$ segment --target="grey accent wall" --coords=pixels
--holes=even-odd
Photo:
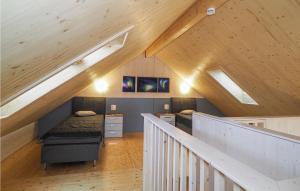
[[[141,115],[141,113],[150,113],[163,112],[163,105],[166,103],[170,104],[170,99],[166,98],[112,98],[107,98],[106,108],[106,112],[108,113],[112,113],[110,109],[111,104],[112,105],[117,105],[117,113],[123,113],[124,115],[124,120],[123,124],[124,126],[123,128],[124,132],[144,131],[143,130],[143,119]]]
[[[170,99],[168,98],[158,98],[154,99],[154,111],[155,113],[162,112],[166,112],[164,109],[164,104],[169,104],[170,106]]]
[[[117,113],[124,113],[124,132],[143,131],[143,119],[140,113],[150,113],[165,112],[163,108],[164,104],[170,104],[170,98],[106,98],[106,113],[112,113],[110,109],[110,105],[117,105]],[[72,101],[70,100],[65,103],[43,117],[38,120],[38,136],[41,136],[70,116],[72,112]],[[211,103],[207,99],[203,98],[196,98],[197,107],[197,111],[213,115],[220,116],[224,116],[222,112],[221,112]]]
[[[106,113],[113,113],[110,109],[110,105],[117,105],[117,113],[124,113],[124,132],[143,131],[143,118],[141,117],[141,113],[151,113],[164,112],[163,105],[166,104],[170,104],[170,98],[107,98],[106,109]],[[221,112],[211,103],[207,99],[203,98],[198,98],[200,99],[196,99],[197,105],[197,111],[213,115],[220,116],[224,116],[222,112]]]
[[[224,117],[224,114],[214,105],[205,98],[198,98],[196,99],[197,107],[197,111],[212,115],[222,117]]]
[[[72,101],[70,100],[61,105],[55,109],[38,120],[37,126],[38,134],[37,132],[38,137],[41,137],[51,129],[58,125],[60,123],[71,115],[72,111]]]

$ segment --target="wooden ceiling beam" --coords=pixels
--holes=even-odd
[[[190,29],[191,27],[207,16],[207,8],[211,7],[218,8],[228,1],[229,0],[198,0],[190,7],[189,7],[187,11],[180,17],[157,39],[151,44],[151,46],[146,49],[146,57],[150,57],[154,55],[165,47],[174,40]]]

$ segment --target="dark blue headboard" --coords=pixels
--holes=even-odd
[[[196,112],[197,108],[196,98],[186,98],[176,97],[172,97],[171,100],[171,112],[174,113],[178,113],[182,111],[183,110],[189,109],[194,110],[195,110]]]
[[[78,111],[89,110],[89,111],[93,111],[98,114],[105,114],[106,108],[106,98],[104,97],[74,97],[72,100],[72,112],[73,114]]]
[[[37,133],[39,138],[42,138],[47,132],[61,123],[77,111],[84,110],[90,110],[95,112],[98,114],[105,114],[106,108],[106,98],[102,97],[74,97],[49,113],[44,116],[38,120],[37,126],[38,128],[38,133]]]

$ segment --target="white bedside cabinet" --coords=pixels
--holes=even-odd
[[[122,137],[123,135],[123,114],[106,114],[105,117],[105,137]]]
[[[157,113],[156,116],[157,116],[161,119],[174,126],[175,126],[175,114],[169,113]]]

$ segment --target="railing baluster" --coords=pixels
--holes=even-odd
[[[146,177],[148,176],[150,172],[149,171],[150,164],[149,163],[150,150],[149,145],[149,138],[150,138],[149,134],[150,126],[152,125],[149,121],[145,120],[144,123],[144,149],[143,166],[143,190],[146,191],[149,189],[149,179]]]
[[[233,183],[233,191],[243,191],[243,189],[239,186],[237,184]]]
[[[175,139],[174,141],[173,158],[173,191],[178,191],[179,189],[179,144]]]
[[[162,138],[162,132],[163,134],[162,130],[159,130],[157,135],[158,137],[158,164],[157,169],[158,167],[157,185],[157,190],[160,191],[162,190],[162,163],[162,147],[163,143]]]
[[[200,189],[198,190],[203,191],[209,191],[209,169],[208,165],[204,160],[200,159],[200,168],[199,166],[200,174],[199,172],[200,176],[200,180],[199,185]]]
[[[168,140],[167,157],[167,191],[172,191],[172,187],[173,183],[172,179],[173,177],[173,147],[174,139],[172,137],[168,136]]]
[[[154,158],[153,173],[153,186],[154,190],[157,190],[157,159],[158,151],[157,153],[158,149],[157,150],[158,146],[158,137],[157,135],[158,129],[154,124],[154,135],[153,133],[154,137]]]
[[[152,117],[148,115],[144,122],[144,140],[143,189],[145,191],[187,191],[185,190],[194,191],[246,191],[238,184],[243,182],[243,186],[250,190],[258,190],[262,191],[267,189],[270,190],[278,191],[275,183],[271,182],[265,177],[250,170],[250,175],[244,173],[242,177],[247,179],[241,181],[239,178],[240,172],[234,168],[222,168],[223,163],[230,166],[234,164],[234,160],[225,157],[215,149],[182,132],[163,122],[152,118]],[[258,184],[252,180],[253,174],[261,178],[256,180]],[[236,164],[242,169],[248,169],[248,168],[238,163]],[[233,174],[229,174],[232,172],[227,172],[226,169],[233,169]],[[233,181],[228,177],[238,177]],[[213,154],[208,153],[214,150]],[[202,155],[201,152],[207,152]],[[249,179],[249,183],[245,181]],[[187,173],[189,178],[187,179]]]
[[[159,191],[159,184],[160,178],[159,180],[160,172],[161,169],[160,168],[159,162],[160,164],[160,149],[161,147],[159,143],[160,143],[160,132],[161,130],[157,127],[156,135],[155,135],[157,138],[156,144],[157,148],[156,161],[156,174],[155,179],[156,177],[156,184],[155,188],[156,188],[155,190]]]
[[[200,188],[198,189],[201,191],[205,191],[205,163],[204,161],[200,159],[199,164],[200,162],[199,168],[200,172],[199,175],[200,173],[199,180],[200,178],[199,185]]]
[[[186,161],[187,155],[187,149],[182,145],[181,144],[180,160],[180,191],[186,191],[186,185],[187,187],[186,180],[186,167],[187,159]]]
[[[219,170],[214,169],[214,191],[225,191],[225,178],[223,174],[218,171]]]
[[[195,154],[191,151],[189,151],[189,191],[196,191],[196,158]]]
[[[162,179],[161,177],[162,181],[162,190],[164,191],[166,190],[167,176],[167,156],[166,158],[167,152],[167,136],[163,131],[163,137],[162,141],[163,139],[162,154]]]
[[[154,182],[154,159],[155,153],[154,155],[155,149],[155,135],[154,137],[155,128],[154,124],[151,124],[151,129],[149,130],[150,142],[150,154],[151,156],[149,157],[151,161],[149,161],[150,165],[150,168],[149,168],[151,175],[150,173],[149,180],[150,178],[149,183],[150,184],[149,189],[150,191],[153,190]]]

